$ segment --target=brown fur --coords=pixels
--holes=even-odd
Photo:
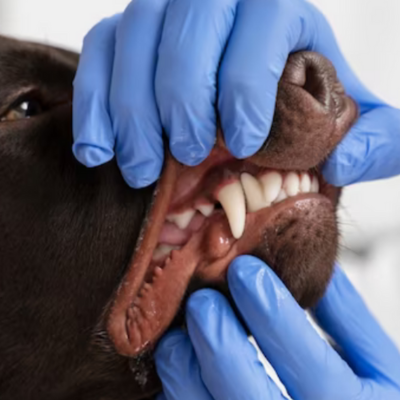
[[[31,119],[0,123],[0,399],[5,400],[131,400],[151,397],[159,388],[151,359],[146,356],[132,360],[117,355],[109,343],[101,323],[105,308],[122,278],[152,197],[154,187],[138,190],[127,188],[114,161],[99,168],[89,170],[79,164],[72,155],[71,112],[72,83],[78,59],[77,55],[53,48],[0,38],[0,114],[4,113],[19,97],[39,99],[47,111]],[[287,87],[282,87],[273,134],[266,148],[270,156],[280,158],[284,149],[293,149],[289,159],[296,160],[314,153],[317,143],[305,145],[303,150],[294,147],[304,136],[304,129],[310,130],[314,127],[312,98],[306,99],[299,107],[298,96]],[[319,115],[321,133],[328,126],[332,135],[340,108],[328,106],[328,123]],[[331,148],[322,146],[317,162],[326,156]],[[286,127],[303,127],[294,131]],[[293,120],[291,114],[299,110]],[[328,96],[332,88],[327,86]],[[323,225],[322,229],[332,229]],[[291,131],[295,137],[290,139]]]

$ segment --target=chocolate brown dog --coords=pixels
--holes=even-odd
[[[323,182],[316,169],[347,131],[357,116],[356,106],[345,94],[330,63],[314,53],[299,53],[291,57],[281,82],[273,127],[266,145],[256,156],[242,164],[227,157],[221,140],[216,149],[220,162],[213,156],[199,169],[189,170],[170,159],[159,185],[140,190],[132,190],[124,183],[115,162],[90,170],[79,164],[72,155],[72,85],[78,61],[77,55],[58,49],[0,37],[0,399],[5,400],[35,399],[56,400],[127,400],[152,398],[160,389],[151,358],[151,352],[158,338],[172,322],[183,299],[194,287],[213,286],[225,291],[224,275],[230,260],[239,253],[257,254],[272,266],[302,306],[310,306],[322,295],[330,276],[336,253],[338,235],[335,218],[338,191]],[[261,211],[257,221],[265,221],[251,230],[246,227],[243,238],[236,241],[230,237],[230,246],[224,254],[215,253],[211,241],[217,219],[226,232],[226,219],[220,209],[195,238],[160,265],[151,261],[166,214],[180,203],[173,196],[174,189],[185,176],[202,176],[202,186],[217,169],[223,168],[258,172],[270,169],[285,171],[310,171],[320,179],[320,193],[311,196],[301,195],[271,207],[271,211]],[[158,307],[152,319],[146,315],[149,299]],[[171,278],[187,265],[192,269],[180,280]],[[196,251],[206,246],[205,258],[194,260]]]

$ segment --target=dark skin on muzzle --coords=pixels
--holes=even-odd
[[[153,287],[151,297],[163,296],[163,304],[158,310],[158,330],[150,332],[149,342],[137,353],[133,344],[118,336],[118,324],[123,323],[138,295],[148,268],[146,263],[157,240],[157,227],[166,211],[159,205],[173,200],[173,190],[180,176],[197,172],[179,164],[169,157],[159,184],[140,190],[130,189],[124,182],[114,160],[97,169],[88,169],[78,163],[72,155],[72,83],[79,58],[75,53],[0,37],[0,228],[0,399],[5,400],[33,399],[60,400],[114,400],[151,399],[160,389],[151,354],[158,338],[172,323],[182,324],[180,313],[182,302],[191,291],[204,286],[215,287],[228,294],[223,277],[230,260],[243,252],[255,254],[270,264],[304,308],[314,304],[322,294],[330,277],[336,255],[338,234],[335,212],[339,190],[322,183],[320,195],[302,200],[309,205],[302,211],[288,200],[264,217],[264,223],[221,257],[207,258],[213,249],[211,238],[204,258],[193,262],[200,247],[184,250],[171,272],[167,272],[162,283]],[[269,138],[258,154],[246,161],[255,166],[283,170],[310,170],[319,167],[357,118],[356,105],[345,94],[330,63],[318,54],[302,52],[291,56],[280,83],[273,126]],[[172,277],[176,267],[177,274],[187,273],[187,281],[180,287]],[[31,115],[24,115],[17,106],[25,101],[31,104]],[[221,138],[215,151],[225,151]],[[194,266],[191,272],[186,272],[189,264]]]

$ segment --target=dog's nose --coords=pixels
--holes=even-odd
[[[348,131],[357,118],[358,112],[355,102],[345,94],[344,88],[339,81],[334,67],[327,59],[317,53],[309,52],[300,52],[291,55],[279,84],[277,100],[273,123],[269,136],[261,150],[253,157],[253,161],[260,165],[271,168],[296,170],[306,170],[318,166],[329,154]]]

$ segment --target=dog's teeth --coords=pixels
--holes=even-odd
[[[223,208],[226,214],[231,230],[232,234],[234,238],[239,239],[243,234],[245,226],[246,214],[245,196],[241,185],[239,181],[237,181],[223,187],[219,192],[217,197]]]
[[[262,186],[264,197],[265,203],[270,204],[275,201],[278,196],[282,186],[282,177],[280,173],[276,172],[268,172],[260,177],[260,182]]]
[[[153,260],[156,261],[162,260],[164,257],[170,254],[172,250],[178,250],[181,248],[178,246],[170,246],[172,245],[160,244],[155,250],[153,254]]]
[[[311,190],[311,179],[308,173],[303,172],[300,177],[300,192],[303,193],[309,193]]]
[[[278,196],[274,202],[274,204],[278,203],[288,198],[288,197],[284,189],[281,189],[278,195]]]
[[[317,177],[315,176],[313,176],[311,183],[311,193],[319,193],[319,182]]]
[[[215,207],[214,204],[204,204],[196,206],[196,208],[203,216],[208,217],[213,213]]]
[[[171,214],[166,217],[167,221],[168,221],[175,224],[176,225],[182,230],[186,229],[189,225],[196,212],[194,209],[190,209],[178,214]]]
[[[251,212],[256,212],[267,207],[271,205],[265,201],[262,188],[259,182],[256,178],[251,175],[247,173],[241,173],[241,181],[246,198],[248,211]]]
[[[284,180],[283,187],[288,196],[291,197],[295,196],[299,194],[300,186],[300,180],[298,174],[294,172],[289,172],[291,173],[288,173]]]

